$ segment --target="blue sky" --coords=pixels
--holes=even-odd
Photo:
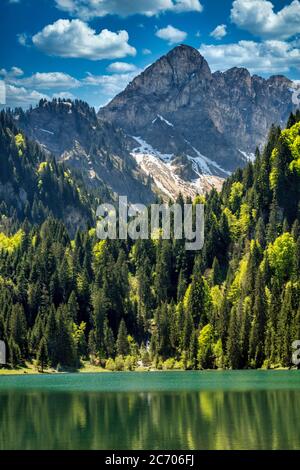
[[[129,81],[146,67],[178,44],[183,43],[191,45],[200,50],[213,70],[225,70],[233,66],[245,66],[252,72],[266,77],[275,74],[284,74],[294,80],[299,79],[300,59],[300,0],[192,0],[1,0],[0,10],[1,22],[0,34],[2,46],[0,56],[0,78],[6,82],[7,105],[27,107],[34,104],[42,97],[50,98],[57,96],[83,99],[97,108],[107,102],[127,85]]]

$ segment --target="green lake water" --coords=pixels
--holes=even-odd
[[[204,449],[300,449],[300,371],[251,371],[201,372],[188,372],[113,373],[11,376],[0,376],[0,449],[105,449],[109,450],[142,449],[152,450],[159,449],[173,450]]]

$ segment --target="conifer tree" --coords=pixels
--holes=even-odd
[[[266,327],[267,307],[267,303],[265,289],[265,281],[261,272],[259,270],[257,278],[254,297],[255,297],[253,313],[253,319],[251,329],[250,338],[249,353],[249,357],[255,367],[262,367],[265,356],[265,335]]]
[[[127,330],[126,325],[124,320],[122,319],[120,323],[116,345],[118,355],[124,356],[128,355],[129,351],[129,347]]]
[[[25,315],[24,310],[22,305],[18,304],[13,306],[10,320],[10,333],[12,342],[18,346],[20,350],[20,354],[23,359],[26,357],[26,353],[27,347],[26,348],[27,327]]]
[[[44,368],[45,368],[48,362],[48,358],[47,343],[44,337],[43,337],[40,342],[37,353],[37,366],[42,373],[44,372]]]
[[[227,351],[228,361],[231,368],[236,369],[240,368],[241,364],[241,346],[240,342],[241,326],[242,306],[242,302],[239,302],[239,304],[234,306],[231,311],[230,318],[228,334],[227,345]]]

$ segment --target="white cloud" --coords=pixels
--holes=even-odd
[[[107,69],[109,72],[120,73],[126,73],[136,71],[137,67],[133,64],[128,63],[124,62],[114,62],[107,67]]]
[[[36,90],[29,90],[23,87],[18,87],[11,84],[6,84],[6,106],[13,108],[18,107],[27,108],[30,106],[34,106],[42,99],[46,99],[50,101],[54,98],[69,99],[73,100],[77,98],[71,93],[66,91],[62,91],[57,93],[52,94],[46,93],[42,93]]]
[[[86,78],[83,80],[83,84],[90,86],[98,86],[101,93],[106,95],[111,98],[122,91],[135,77],[135,76],[142,71],[138,69],[134,72],[121,74],[103,75],[98,76],[96,75],[88,74]]]
[[[41,73],[38,72],[29,77],[16,79],[15,77],[8,76],[7,81],[16,85],[30,88],[34,88],[40,90],[45,90],[59,88],[76,88],[80,86],[80,81],[69,75],[64,73],[59,72]]]
[[[18,41],[20,45],[28,47],[29,45],[29,38],[27,34],[25,33],[20,33],[22,34],[18,34],[17,37]]]
[[[11,78],[15,78],[24,75],[24,73],[22,69],[18,67],[14,66],[8,71],[4,68],[0,70],[0,75],[4,77],[7,80]]]
[[[53,94],[52,98],[56,98],[75,100],[76,98],[72,93],[68,92],[67,92],[61,91],[63,92],[55,93]]]
[[[23,77],[24,73],[23,70],[18,67],[13,67],[8,71],[5,69],[0,70],[0,75],[5,79],[6,97],[7,106],[14,107],[22,107],[26,108],[37,103],[40,99],[44,98],[50,100],[55,97],[75,99],[74,95],[68,91],[61,91],[65,89],[78,88],[82,86],[82,82],[67,74],[60,72],[39,73],[39,71],[28,77]],[[58,89],[58,91],[53,94],[54,89]]]
[[[76,58],[82,58],[94,60],[121,58],[129,55],[134,56],[136,53],[136,49],[128,44],[129,37],[127,31],[112,32],[104,28],[99,34],[85,23],[78,19],[72,20],[65,20],[61,19],[43,28],[43,30],[32,37],[32,41],[35,46],[46,54],[54,56]]]
[[[171,45],[178,43],[179,43],[185,40],[187,36],[187,33],[176,28],[171,25],[168,25],[167,27],[157,30],[155,34],[158,37],[164,40],[168,41],[168,44]]]
[[[13,66],[11,69],[11,73],[16,77],[20,77],[20,76],[24,75],[24,73],[22,69],[18,67]]]
[[[8,106],[12,108],[17,107],[21,107],[26,108],[32,105],[33,107],[41,99],[52,99],[47,95],[39,92],[35,90],[29,91],[23,87],[17,87],[13,85],[7,84],[6,87],[6,101]]]
[[[210,34],[210,36],[218,40],[219,40],[226,36],[227,34],[227,26],[224,24],[220,24],[222,25],[218,25]]]
[[[300,33],[300,4],[299,0],[294,0],[275,14],[273,3],[267,0],[234,0],[231,12],[231,20],[239,27],[248,31],[253,34],[265,38],[286,39]]]
[[[249,69],[251,73],[263,73],[270,74],[285,73],[289,71],[291,67],[300,69],[300,51],[290,43],[283,41],[270,40],[260,43],[253,41],[240,41],[237,43],[217,45],[210,45],[202,44],[199,49],[200,53],[204,56],[213,70],[225,70],[232,67],[245,67]]]
[[[152,54],[152,51],[149,49],[146,48],[142,49],[142,54],[144,55],[148,55]]]
[[[80,17],[81,19],[88,20],[95,17],[102,17],[108,15],[117,15],[123,17],[138,14],[144,15],[149,17],[157,15],[161,13],[169,11],[177,13],[192,11],[201,12],[203,8],[199,0],[115,0],[55,0],[57,8],[67,12],[73,16]]]

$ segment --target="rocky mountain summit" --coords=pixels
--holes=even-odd
[[[192,160],[201,172],[222,177],[254,156],[255,148],[263,144],[271,124],[285,125],[290,113],[294,108],[292,101],[292,82],[284,76],[274,76],[266,80],[256,75],[251,76],[248,70],[235,67],[223,73],[219,72],[212,73],[207,62],[197,50],[189,46],[181,45],[170,51],[133,80],[122,93],[118,95],[106,106],[99,111],[100,119],[111,122],[128,134],[142,139],[158,151],[175,157],[184,155]],[[200,159],[206,159],[207,169]]]
[[[256,147],[264,144],[269,129],[273,123],[284,126],[294,106],[292,102],[293,83],[284,76],[275,76],[265,79],[255,75],[251,76],[248,70],[236,67],[224,72],[212,73],[207,62],[197,49],[182,45],[173,49],[139,75],[116,97],[96,114],[95,110],[82,101],[61,100],[41,101],[38,106],[25,112],[19,109],[13,114],[16,123],[30,139],[38,142],[43,148],[72,169],[80,173],[88,187],[106,189],[115,194],[127,195],[131,202],[152,202],[158,193],[174,200],[180,192],[185,196],[193,196],[207,192],[213,187],[220,189],[225,178],[238,166],[244,166],[249,159],[253,159]]]

